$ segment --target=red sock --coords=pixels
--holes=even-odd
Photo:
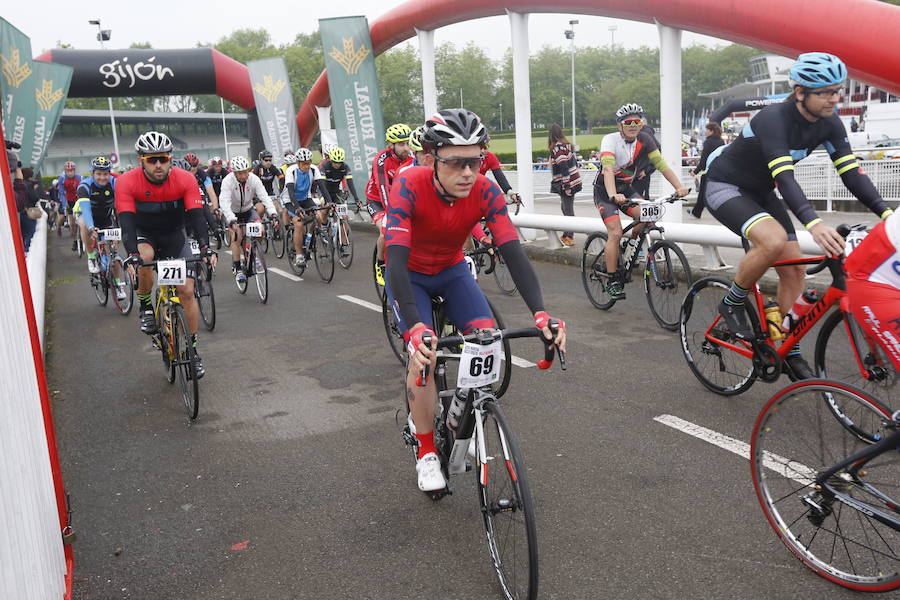
[[[424,456],[429,453],[433,453],[438,454],[434,442],[433,430],[426,433],[420,433],[416,432],[416,437],[418,441],[418,449],[417,458],[421,459]]]

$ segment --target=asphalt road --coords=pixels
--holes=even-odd
[[[357,259],[349,273],[339,269],[331,285],[320,282],[313,268],[299,283],[271,274],[269,305],[238,294],[224,267],[215,279],[219,323],[213,333],[201,333],[200,346],[206,367],[199,419],[191,426],[134,314],[126,318],[96,304],[87,282],[86,265],[69,251],[69,240],[50,236],[47,359],[64,479],[75,509],[75,599],[301,599],[499,598],[499,591],[489,562],[471,473],[454,477],[455,494],[435,504],[417,490],[412,460],[395,423],[395,411],[402,406],[402,370],[386,345],[380,314],[337,297],[347,295],[372,302],[376,299],[366,260],[375,238],[357,231]],[[722,398],[704,390],[686,367],[676,335],[655,326],[639,285],[627,287],[629,298],[605,314],[589,306],[575,268],[536,262],[549,312],[566,319],[569,331],[569,371],[513,367],[513,384],[502,402],[523,451],[537,510],[542,598],[851,598],[798,563],[770,530],[755,500],[747,460],[653,420],[666,413],[747,442],[758,408],[779,386],[759,383],[739,398]],[[502,296],[489,278],[481,285],[512,327],[531,322],[521,298]],[[535,363],[541,355],[538,342],[519,339],[512,352]],[[288,267],[270,256],[270,266]]]

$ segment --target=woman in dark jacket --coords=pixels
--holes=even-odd
[[[575,158],[574,150],[571,144],[563,133],[561,127],[557,124],[552,124],[549,129],[548,146],[552,168],[551,192],[560,194],[562,215],[574,216],[574,196],[581,188],[581,177],[577,170],[571,171],[570,166]],[[573,232],[569,231],[562,234],[561,241],[566,246],[574,246]]]
[[[691,173],[696,176],[706,171],[706,165],[709,155],[717,148],[724,145],[721,126],[715,122],[709,122],[706,126],[706,137],[703,144],[701,156],[697,165]],[[697,202],[689,214],[698,219],[701,217],[705,204],[704,189],[699,189]]]

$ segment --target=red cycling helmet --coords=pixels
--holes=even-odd
[[[70,161],[69,161],[64,164],[64,170],[68,170],[70,169],[75,170],[76,166],[74,162]]]
[[[223,166],[223,162],[222,158],[218,156],[215,156],[210,159],[210,166]]]
[[[200,162],[199,158],[195,155],[190,153],[184,156],[184,159],[191,167],[198,166]]]

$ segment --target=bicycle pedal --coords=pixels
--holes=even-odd
[[[445,496],[452,495],[452,489],[448,486],[440,490],[423,492],[430,497],[432,501],[438,501],[445,497]]]

